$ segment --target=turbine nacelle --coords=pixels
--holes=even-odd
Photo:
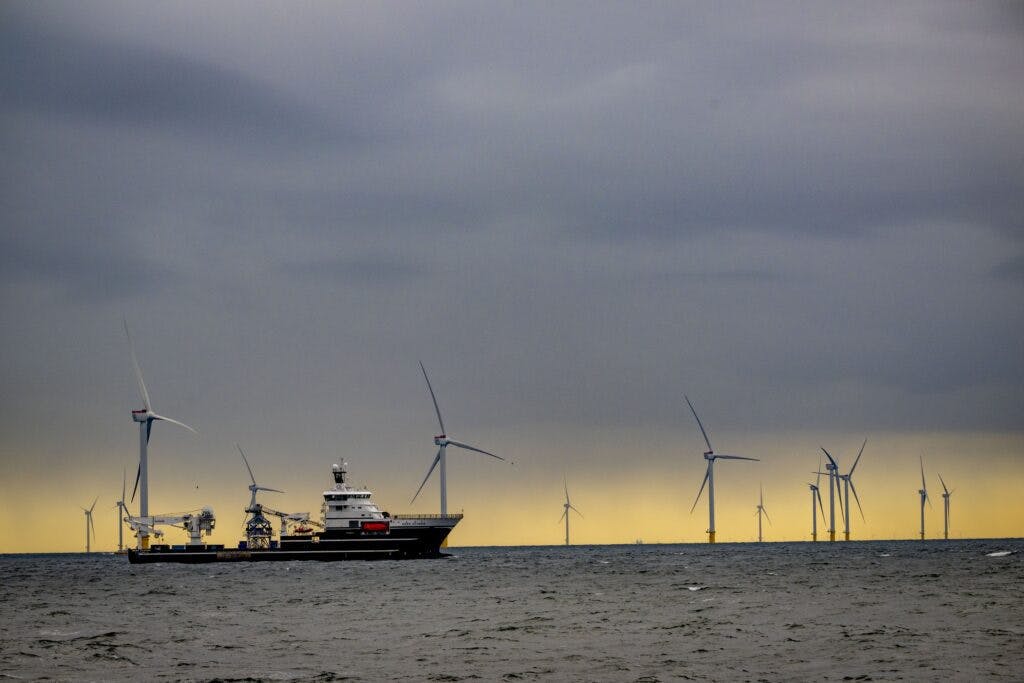
[[[441,434],[434,437],[434,444],[440,447],[447,446],[449,442],[445,434]]]

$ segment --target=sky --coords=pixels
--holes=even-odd
[[[234,444],[243,446],[260,483],[287,491],[265,496],[268,507],[317,513],[332,463],[343,460],[391,513],[437,511],[437,479],[410,501],[432,460],[437,424],[418,362],[429,371],[450,435],[507,458],[449,451],[449,506],[465,513],[451,545],[560,544],[563,485],[584,515],[573,519],[574,543],[701,542],[707,527],[706,502],[690,511],[704,475],[704,442],[683,398],[691,398],[717,450],[761,459],[716,464],[718,541],[754,541],[759,487],[771,518],[765,540],[809,539],[809,489],[824,445],[846,470],[867,438],[854,478],[864,514],[853,513],[853,538],[910,538],[917,535],[921,462],[934,508],[926,508],[928,537],[942,532],[941,475],[952,490],[952,537],[1024,536],[1024,6],[1019,3],[627,3],[13,2],[0,4],[0,552],[80,551],[85,546],[82,508],[98,497],[95,548],[115,548],[122,477],[134,478],[139,440],[129,412],[141,406],[122,320],[128,321],[155,411],[191,424],[199,434],[157,423],[150,448],[151,512],[172,513],[212,505],[219,520],[212,541],[233,544],[240,538],[249,480]]]

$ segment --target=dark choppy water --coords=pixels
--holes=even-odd
[[[454,549],[449,560],[364,563],[287,563],[129,566],[126,558],[107,555],[0,556],[0,679],[117,680],[349,680],[364,681],[551,680],[635,681],[704,680],[1024,680],[1024,540],[735,545],[676,545]]]

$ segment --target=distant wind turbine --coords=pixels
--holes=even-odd
[[[115,503],[115,507],[118,511],[118,551],[123,552],[123,531],[124,517],[128,515],[127,507],[124,501],[126,494],[126,469],[123,469],[122,492],[121,498]]]
[[[135,485],[133,489],[132,501],[134,501],[136,489],[140,495],[140,517],[145,518],[149,516],[148,499],[148,444],[152,427],[153,421],[163,421],[180,426],[196,434],[193,428],[177,420],[155,413],[152,409],[149,397],[137,358],[133,341],[125,318],[124,327],[129,342],[134,370],[138,382],[140,395],[145,408],[131,411],[133,420],[139,424],[140,448],[139,465]],[[140,541],[142,548],[148,548],[148,541],[149,535],[144,529],[140,534]]]
[[[808,484],[811,493],[812,503],[812,541],[817,541],[817,518],[816,499],[818,508],[820,508],[823,521],[825,520],[824,510],[822,505],[819,487],[820,485],[821,468],[820,455],[816,481],[814,484]]]
[[[252,482],[248,487],[250,491],[251,495],[250,503],[246,511],[251,512],[255,508],[256,502],[256,495],[258,491],[263,491],[284,493],[284,491],[262,486],[257,484],[254,476],[243,450],[237,442],[236,447],[240,453],[246,466]]]
[[[572,510],[576,512],[582,517],[583,517],[582,513],[571,504],[567,488],[567,482],[564,482],[566,499],[563,505],[564,510],[562,517],[560,517],[559,521],[565,520],[565,544],[566,546],[570,545],[569,524],[569,511]]]
[[[763,503],[763,485],[760,488],[760,494],[759,503],[756,507],[756,511],[755,513],[758,517],[758,542],[763,542],[762,531],[762,515],[771,523],[766,509]]]
[[[87,509],[83,507],[82,509],[85,515],[86,525],[86,553],[91,553],[91,548],[90,537],[95,539],[95,530],[92,515],[93,511],[98,500],[98,496],[94,501],[91,507]]]
[[[441,433],[434,437],[434,444],[438,446],[438,451],[427,473],[413,497],[412,502],[416,499],[435,468],[439,466],[441,516],[447,515],[446,464],[446,449],[448,445],[479,453],[504,461],[505,459],[492,453],[464,443],[448,438],[435,395],[422,362],[419,363],[428,387],[439,423]]]
[[[925,540],[925,514],[924,509],[926,501],[931,508],[931,502],[927,491],[923,466],[923,456],[919,456],[921,472],[922,487],[919,491],[920,499],[920,536],[921,540]]]
[[[843,481],[844,486],[843,497],[845,501],[844,526],[844,540],[850,541],[850,493],[852,492],[855,499],[863,521],[865,521],[858,495],[852,481],[852,476],[866,445],[866,438],[849,472],[845,475],[837,474],[838,479]]]
[[[950,497],[953,491],[950,491],[946,486],[940,474],[938,475],[944,491],[942,495],[944,504],[944,539],[948,540],[949,534],[949,521],[950,501]]]
[[[705,477],[691,510],[691,515],[699,501],[706,484],[708,488],[709,516],[708,543],[715,543],[714,474],[714,460],[720,459],[759,461],[759,459],[732,455],[715,455],[706,431],[688,397],[683,395],[695,418],[708,448],[704,455],[708,463]]]
[[[828,451],[821,447],[828,461],[825,465],[827,474],[829,478],[829,496],[830,500],[829,521],[829,542],[835,542],[835,497],[839,495],[838,476],[839,467],[837,462]],[[840,505],[843,503],[840,497]]]

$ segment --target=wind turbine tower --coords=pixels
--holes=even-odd
[[[446,449],[449,445],[476,452],[504,461],[504,458],[489,452],[447,437],[445,428],[435,395],[422,362],[419,363],[428,387],[439,423],[441,433],[434,437],[434,444],[438,446],[438,451],[427,473],[412,500],[416,499],[435,468],[439,466],[441,516],[447,515],[446,464]]]
[[[92,514],[98,500],[98,496],[94,501],[91,507],[87,509],[83,507],[82,509],[85,515],[86,529],[86,554],[91,553],[91,547],[90,538],[95,538],[95,532]]]
[[[949,523],[950,497],[953,492],[949,490],[942,479],[941,474],[938,475],[944,491],[942,495],[944,504],[944,539],[948,541]]]
[[[567,488],[567,482],[564,482],[565,490],[565,502],[563,505],[564,510],[560,522],[563,518],[565,522],[565,544],[566,546],[570,545],[569,524],[569,511],[572,510],[576,512],[582,517],[583,517],[582,513],[571,504]]]
[[[759,459],[740,456],[715,454],[706,431],[703,426],[689,398],[683,395],[695,418],[708,448],[704,455],[707,462],[706,474],[691,510],[691,515],[703,492],[706,484],[708,488],[709,518],[708,543],[715,544],[715,534],[714,477],[714,463],[716,459],[744,460],[757,461]]]
[[[931,503],[927,491],[923,466],[923,457],[919,456],[920,462],[922,487],[919,491],[920,499],[920,536],[921,540],[925,540],[925,512],[924,510],[926,501],[931,508]]]
[[[196,434],[193,428],[177,420],[153,412],[148,394],[137,359],[134,346],[126,320],[124,320],[124,327],[130,346],[133,365],[139,388],[141,398],[145,408],[132,411],[132,419],[139,424],[139,466],[132,501],[137,489],[140,496],[140,517],[145,518],[149,517],[148,498],[148,444],[152,427],[153,421],[164,421],[184,428]],[[149,547],[149,534],[145,531],[140,531],[140,543],[143,550]]]
[[[817,515],[816,502],[821,511],[823,522],[825,517],[819,489],[821,472],[821,463],[819,458],[819,466],[816,474],[817,476],[815,484],[808,484],[811,493],[812,503],[812,541],[817,541]]]
[[[829,521],[829,542],[835,542],[835,497],[838,492],[838,474],[839,468],[835,459],[822,447],[821,449],[826,456],[828,462],[826,462],[826,472],[829,478],[829,496],[830,500]],[[842,503],[840,498],[840,504]]]
[[[756,507],[756,511],[755,513],[758,517],[758,543],[763,542],[762,531],[762,515],[768,519],[770,525],[770,518],[763,504],[763,485],[760,489],[760,494],[759,503]]]
[[[124,517],[128,514],[124,499],[126,495],[126,470],[123,470],[122,491],[121,498],[115,503],[115,507],[118,511],[118,552],[123,552],[123,529]]]
[[[854,463],[849,472],[844,475],[837,473],[838,479],[843,481],[844,485],[843,497],[845,498],[844,531],[844,540],[850,541],[850,520],[851,516],[849,503],[851,489],[857,503],[863,522],[864,517],[857,493],[852,481],[852,475],[857,465],[866,445],[866,439],[865,439]]]

